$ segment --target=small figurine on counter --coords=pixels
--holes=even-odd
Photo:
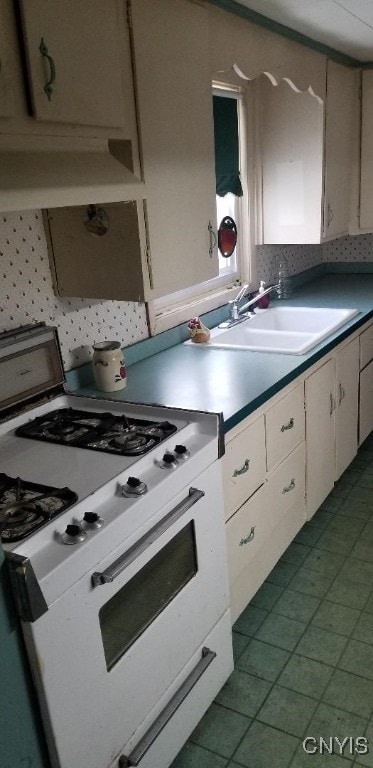
[[[209,341],[210,337],[210,332],[208,328],[204,325],[198,316],[191,319],[188,323],[188,327],[191,337],[191,341],[197,343],[205,343]]]

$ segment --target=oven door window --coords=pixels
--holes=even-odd
[[[197,574],[197,562],[194,525],[192,520],[166,545],[126,584],[99,610],[99,619],[107,668],[109,671],[128,649],[182,589]]]

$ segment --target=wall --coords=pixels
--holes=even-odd
[[[276,280],[276,256],[283,255],[288,259],[290,275],[293,275],[323,263],[368,263],[373,264],[373,233],[354,236],[347,236],[319,245],[283,245],[277,246],[273,245],[257,246],[258,277],[268,282]]]
[[[1,276],[0,299],[0,331],[12,329],[24,324],[43,321],[58,328],[65,370],[69,370],[89,361],[92,355],[92,344],[105,338],[120,340],[124,347],[148,338],[145,304],[128,302],[87,300],[76,298],[62,298],[54,295],[41,211],[26,211],[0,214],[0,254]],[[291,274],[296,274],[325,262],[373,262],[373,233],[343,238],[322,245],[286,246],[257,246],[258,276],[268,283],[276,279],[275,256],[281,254],[287,257]]]
[[[0,254],[1,276],[0,299],[0,331],[12,329],[25,324],[43,321],[58,328],[64,364],[66,371],[91,360],[91,347],[94,342],[109,339],[120,340],[124,347],[148,337],[145,304],[129,302],[86,300],[77,298],[58,297],[54,294],[41,211],[25,211],[0,214]]]

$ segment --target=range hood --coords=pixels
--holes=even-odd
[[[111,202],[140,200],[145,198],[145,184],[118,159],[120,152],[115,152],[116,156],[110,152],[108,142],[100,140],[33,136],[0,136],[0,212],[16,210],[62,207],[88,204],[98,202]],[[112,144],[119,145],[120,141]]]

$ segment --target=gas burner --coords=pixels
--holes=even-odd
[[[134,433],[118,435],[114,437],[112,443],[125,451],[127,455],[141,454],[153,447],[157,442],[141,434],[138,434]]]
[[[149,451],[155,446],[177,431],[177,427],[168,421],[158,422],[107,413],[78,411],[72,408],[62,408],[35,419],[18,428],[15,433],[20,436],[62,444],[126,456],[139,456]]]
[[[0,474],[0,529],[1,539],[4,543],[17,541],[24,538],[35,531],[76,502],[78,498],[77,494],[67,488],[54,488],[36,484],[16,478],[12,478],[4,474]]]

